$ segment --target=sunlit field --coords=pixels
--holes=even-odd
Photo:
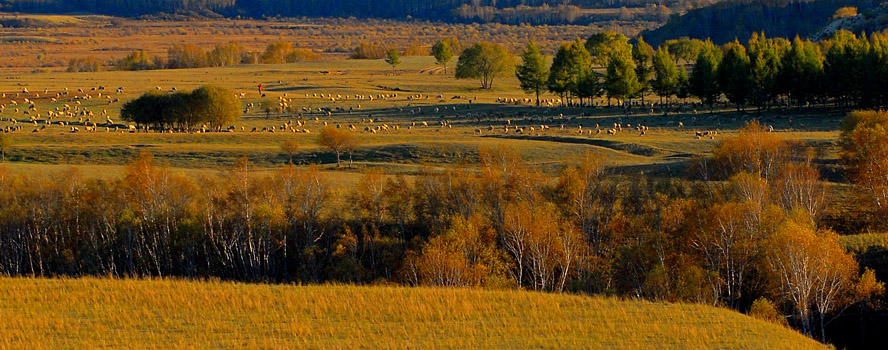
[[[58,279],[2,278],[0,282],[0,347],[38,349],[79,348],[276,348],[412,348],[435,349],[471,348],[480,349],[522,348],[560,349],[569,348],[635,349],[823,349],[821,345],[787,328],[751,318],[732,311],[700,305],[655,303],[598,297],[544,294],[518,291],[488,291],[469,289],[331,286],[285,286],[149,280]]]

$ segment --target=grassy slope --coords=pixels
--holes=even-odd
[[[250,285],[212,282],[109,280],[91,278],[72,280],[0,278],[0,348],[402,348],[579,348],[644,349],[648,348],[707,349],[820,349],[819,344],[793,331],[726,310],[698,305],[670,304],[525,292],[386,287]]]

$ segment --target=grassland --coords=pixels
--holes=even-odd
[[[670,304],[512,291],[386,287],[253,285],[212,282],[188,282],[164,280],[50,279],[1,278],[0,286],[0,348],[54,349],[69,348],[382,348],[479,348],[734,349],[823,349],[822,345],[787,328],[757,320],[732,311],[700,305]]]

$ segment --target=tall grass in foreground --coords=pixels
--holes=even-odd
[[[673,304],[512,291],[386,287],[257,285],[216,282],[193,282],[162,280],[59,279],[0,278],[0,348],[43,349],[78,348],[397,348],[467,348],[743,349],[821,349],[822,345],[791,330],[730,311],[701,305]]]

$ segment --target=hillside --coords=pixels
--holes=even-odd
[[[710,38],[715,44],[723,44],[738,39],[744,43],[753,32],[765,32],[768,37],[782,37],[791,38],[797,35],[804,38],[813,36],[825,26],[837,9],[847,6],[854,6],[863,11],[878,5],[880,1],[868,0],[824,0],[802,1],[770,0],[732,0],[689,11],[681,16],[675,15],[662,27],[652,30],[646,31],[641,34],[649,43],[655,46],[667,40],[683,37],[702,39]]]
[[[823,349],[819,344],[793,331],[726,310],[698,305],[672,304],[511,291],[385,287],[252,285],[210,282],[111,280],[89,278],[72,280],[1,278],[0,283],[0,348],[320,348],[578,348],[641,349],[646,348],[703,349]]]
[[[831,35],[840,30],[846,30],[856,34],[865,33],[872,33],[884,31],[888,25],[888,4],[883,4],[877,7],[865,10],[858,14],[836,19],[831,22],[818,32],[811,36],[813,40],[817,40],[828,39]]]

